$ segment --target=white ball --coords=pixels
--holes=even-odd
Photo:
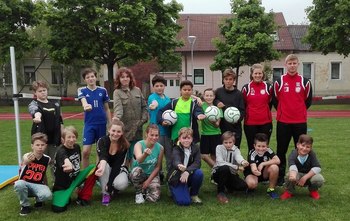
[[[162,117],[163,121],[168,122],[169,125],[174,125],[176,123],[177,119],[177,115],[175,111],[171,110],[167,110],[163,112]]]
[[[240,114],[239,110],[235,107],[229,107],[225,110],[224,114],[224,117],[227,122],[232,123],[237,123],[240,118]]]
[[[218,107],[214,106],[208,106],[205,111],[205,113],[204,113],[206,117],[209,121],[216,122],[220,117],[220,111]]]

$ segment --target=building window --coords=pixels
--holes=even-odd
[[[33,66],[24,66],[24,84],[29,85],[33,84],[31,83],[36,80],[35,77],[35,67]]]
[[[284,68],[273,68],[273,82],[279,79],[282,74],[283,76],[284,70]]]
[[[52,84],[61,84],[59,85],[63,84],[63,67],[60,65],[52,65],[51,68],[52,80]]]
[[[169,82],[170,86],[174,86],[174,80],[169,80]]]
[[[180,86],[180,80],[176,80],[176,86]]]
[[[204,82],[204,69],[194,69],[194,74],[193,78],[194,80],[194,84],[202,84],[203,86]]]
[[[3,71],[3,78],[2,82],[3,86],[12,84],[12,79],[11,68],[10,64],[5,64],[2,69]]]
[[[311,74],[312,68],[312,63],[303,63],[303,77],[308,79],[310,80],[312,76]]]
[[[278,33],[279,32],[275,31],[270,35],[276,43],[277,41],[278,43],[279,39]]]
[[[341,62],[331,62],[331,71],[330,69],[331,75],[331,79],[334,80],[339,80],[341,76]]]

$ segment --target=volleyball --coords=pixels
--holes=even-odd
[[[207,119],[212,122],[216,122],[220,117],[220,111],[218,107],[214,106],[208,106],[205,111],[205,113],[204,113]]]
[[[177,113],[176,115],[175,111],[171,110],[167,110],[163,112],[162,117],[163,121],[168,122],[169,125],[174,125],[176,123],[177,119]]]
[[[240,118],[240,114],[239,110],[235,107],[229,107],[225,110],[224,114],[224,117],[227,122],[232,123],[237,123]]]

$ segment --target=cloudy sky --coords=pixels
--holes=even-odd
[[[275,12],[283,12],[284,16],[286,20],[287,24],[299,24],[307,22],[307,17],[305,11],[307,7],[312,5],[312,0],[294,0],[290,1],[286,0],[262,0],[262,6],[265,7],[265,11],[273,10]],[[231,10],[230,5],[230,0],[175,0],[180,3],[184,6],[184,10],[180,13],[212,13],[210,14],[219,13],[230,13]],[[163,0],[166,2],[170,2],[170,0]]]

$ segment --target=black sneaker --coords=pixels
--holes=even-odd
[[[42,208],[43,206],[43,202],[35,202],[34,207],[37,208]]]
[[[81,206],[88,206],[89,204],[90,203],[86,200],[82,200],[84,199],[77,198],[76,203]]]
[[[20,214],[21,216],[25,216],[31,212],[31,208],[28,206],[23,206],[22,208],[21,206]]]

